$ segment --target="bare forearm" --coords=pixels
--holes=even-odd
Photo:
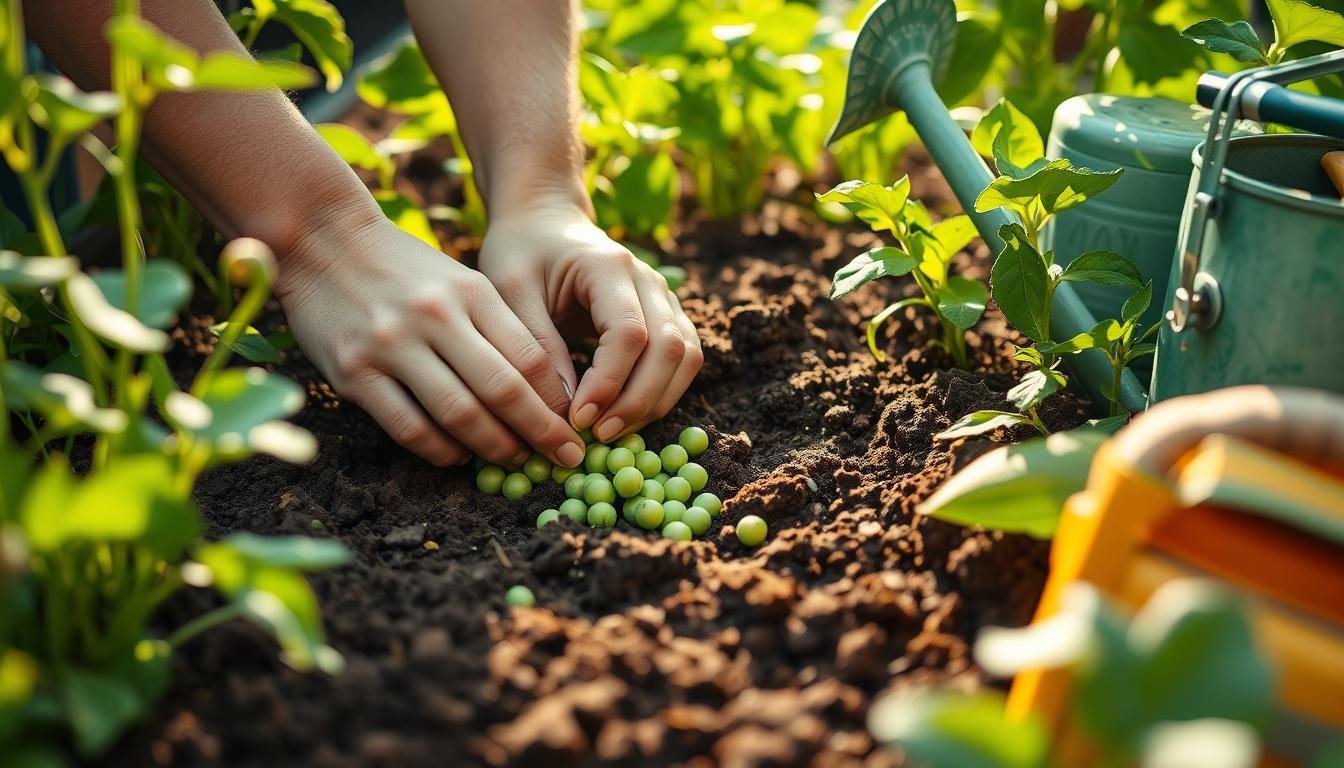
[[[406,0],[407,9],[426,57],[448,95],[474,165],[477,182],[492,214],[528,205],[540,195],[558,196],[585,208],[589,205],[581,182],[582,150],[577,137],[577,100],[575,50],[578,14],[573,0]]]
[[[164,94],[150,107],[145,118],[142,154],[228,237],[251,236],[264,240],[283,256],[294,249],[316,221],[338,209],[347,217],[377,216],[377,208],[354,173],[329,149],[280,90],[272,89],[261,92]],[[103,31],[111,14],[111,1],[48,0],[31,5],[28,20],[31,36],[63,72],[85,89],[106,89],[109,85],[110,51]],[[142,0],[142,13],[146,20],[199,53],[222,50],[243,55],[247,53],[210,0]]]

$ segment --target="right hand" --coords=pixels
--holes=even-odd
[[[379,215],[358,223],[342,222],[318,226],[281,260],[276,293],[299,345],[340,395],[360,405],[399,443],[439,467],[466,462],[473,452],[497,464],[519,466],[535,449],[560,466],[577,466],[585,456],[582,440],[566,420],[570,400],[549,357],[484,276],[462,265],[406,233]]]

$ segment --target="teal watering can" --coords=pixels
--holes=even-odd
[[[1153,400],[1248,383],[1295,385],[1344,392],[1344,202],[1320,165],[1323,154],[1344,149],[1344,103],[1289,91],[1283,85],[1344,71],[1344,50],[1319,56],[1226,76],[1206,75],[1199,96],[1214,109],[1206,141],[1194,154],[1196,173],[1191,180],[1167,302],[1167,320],[1160,332],[1152,382]],[[1233,138],[1232,126],[1239,116],[1308,128],[1333,135],[1278,134]]]
[[[851,58],[843,110],[828,139],[828,144],[859,128],[896,111],[904,111],[961,204],[970,215],[985,243],[996,253],[1002,250],[999,228],[1016,220],[1003,210],[974,213],[974,202],[994,177],[961,128],[953,121],[933,85],[946,71],[956,40],[956,9],[954,0],[883,0],[873,7],[856,37]],[[1097,321],[1067,282],[1056,289],[1052,314],[1052,333],[1057,338],[1069,338],[1092,329]],[[1096,403],[1105,402],[1099,393],[1110,384],[1112,369],[1100,350],[1087,350],[1068,359],[1076,380]],[[1120,400],[1131,412],[1145,409],[1147,396],[1133,372],[1126,371],[1120,382]]]

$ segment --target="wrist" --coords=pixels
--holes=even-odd
[[[591,201],[580,175],[576,172],[529,169],[514,167],[491,178],[482,185],[489,220],[495,221],[531,214],[540,210],[552,211],[575,210],[591,221],[595,216]]]
[[[280,242],[270,243],[278,256],[279,276],[276,286],[276,295],[282,297],[302,290],[332,265],[351,258],[360,251],[356,244],[383,237],[379,232],[380,227],[394,227],[361,184],[355,189],[316,189],[286,218],[298,224],[278,236]]]

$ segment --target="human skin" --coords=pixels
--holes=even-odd
[[[475,54],[533,72],[526,91],[507,98],[474,98],[457,87],[459,117],[492,219],[477,273],[392,226],[353,171],[331,151],[280,90],[162,95],[146,113],[142,154],[227,237],[255,236],[276,251],[280,268],[275,290],[300,346],[342,396],[362,406],[398,442],[438,466],[466,462],[473,452],[499,464],[521,464],[534,448],[564,467],[583,460],[583,445],[575,429],[616,414],[627,432],[669,410],[699,367],[699,339],[673,299],[651,290],[658,277],[593,226],[577,175],[578,151],[573,138],[573,8],[563,0],[520,0],[480,3],[462,0],[456,15],[411,4],[418,30],[438,40],[472,38]],[[29,6],[29,33],[62,71],[86,90],[108,88],[110,53],[102,32],[111,13],[111,2],[49,0]],[[246,51],[210,0],[143,0],[142,17],[196,51]],[[578,308],[588,309],[600,337],[593,367],[579,383],[553,320]],[[447,63],[489,83],[508,78],[490,66],[450,56]],[[523,8],[562,22],[554,29],[514,18]],[[522,103],[539,115],[522,122],[511,117]],[[556,158],[548,149],[565,144],[572,157]],[[648,386],[656,371],[662,387]]]

